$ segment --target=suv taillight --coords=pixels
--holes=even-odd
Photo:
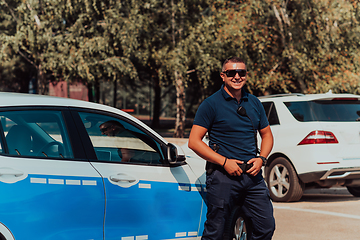
[[[306,136],[298,145],[315,144],[333,144],[338,143],[338,141],[334,134],[332,132],[326,131],[320,131],[316,130],[318,131],[313,131]]]

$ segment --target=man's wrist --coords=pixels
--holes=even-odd
[[[261,165],[265,166],[267,162],[267,158],[262,156],[257,156],[257,158],[260,158],[262,160],[263,164]]]
[[[228,158],[226,156],[223,164],[222,167],[224,168]]]

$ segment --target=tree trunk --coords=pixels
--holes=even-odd
[[[183,76],[176,71],[175,74],[176,100],[177,110],[175,128],[174,137],[179,138],[184,138],[185,128],[185,89],[184,85]]]
[[[89,82],[87,84],[88,94],[88,98],[89,102],[94,102],[94,98],[93,87],[93,83]]]
[[[117,106],[117,81],[115,78],[114,82],[114,86],[113,99],[113,107],[116,108]]]
[[[156,77],[153,82],[154,84],[154,88],[153,86],[154,92],[154,98],[153,113],[153,117],[151,126],[154,128],[158,128],[160,125],[160,119],[161,101],[161,89],[159,79],[160,78]]]
[[[94,85],[95,94],[95,98],[94,98],[96,103],[99,103],[100,101],[100,84],[98,79],[96,77]]]
[[[44,72],[42,70],[41,63],[37,68],[37,75],[38,85],[37,83],[38,89],[38,94],[43,95],[47,94],[47,91],[46,80]]]
[[[176,70],[175,71],[175,77],[176,99],[176,110],[177,108],[176,121],[175,126],[174,137],[178,138],[182,138],[184,137],[185,129],[185,88],[183,79],[183,75]],[[174,8],[175,8],[174,2],[173,0],[171,1],[172,9],[172,17],[171,15],[172,23],[172,36],[173,46],[175,50],[176,48],[179,55],[179,57],[182,51],[180,46],[176,47],[176,35],[175,31],[176,27],[175,18],[175,12]],[[182,28],[178,29],[177,29],[179,33],[180,37],[179,37],[181,40],[181,36]],[[182,23],[179,25],[182,26]]]
[[[279,12],[275,5],[274,3],[272,6],[276,17],[278,21],[281,36],[282,44],[285,50],[287,47],[289,50],[290,56],[289,54],[289,59],[293,60],[294,51],[293,46],[292,39],[292,35],[290,31],[288,34],[289,38],[288,43],[286,41],[284,25],[283,23],[287,24],[289,27],[291,24],[288,17],[288,16],[286,12],[286,9],[281,7]],[[301,79],[297,79],[298,83],[302,93],[307,93],[306,85],[304,80]]]

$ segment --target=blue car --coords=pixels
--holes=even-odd
[[[201,239],[207,209],[205,198],[206,192],[204,166],[205,162],[188,149],[184,149],[168,142],[139,120],[124,112],[109,106],[71,99],[26,94],[0,93],[0,240],[46,240],[118,240]],[[235,216],[228,223],[231,234],[228,239],[246,239],[244,221],[238,209],[234,209]]]

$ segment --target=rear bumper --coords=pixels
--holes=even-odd
[[[360,167],[352,167],[348,168],[336,168],[325,171],[313,172],[301,174],[299,176],[302,182],[307,183],[315,182],[322,186],[326,187],[335,186],[333,185],[355,186],[360,186]]]
[[[353,168],[338,168],[332,169],[326,172],[320,179],[320,180],[333,179],[352,179],[356,178],[360,179],[360,167],[355,167]]]

